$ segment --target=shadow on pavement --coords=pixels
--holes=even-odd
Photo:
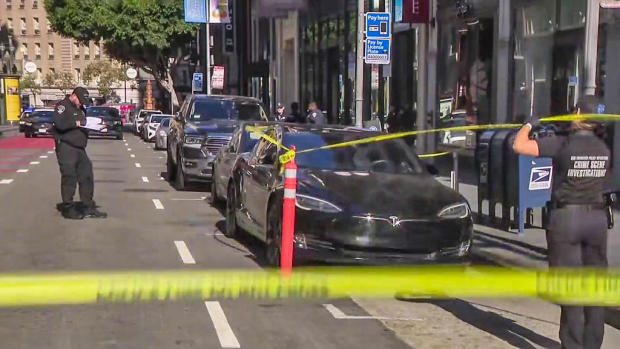
[[[515,347],[523,349],[534,349],[538,348],[530,343],[533,343],[544,348],[559,348],[561,344],[556,341],[535,332],[516,323],[514,320],[506,318],[494,312],[481,310],[470,303],[459,299],[447,300],[419,300],[410,300],[416,302],[433,304],[452,314],[458,319],[492,335],[506,342]]]
[[[479,249],[493,248],[502,249],[534,260],[541,261],[547,261],[546,253],[531,252],[524,250],[518,246],[509,242],[504,242],[496,240],[495,237],[492,238],[476,234],[474,237],[474,246]]]

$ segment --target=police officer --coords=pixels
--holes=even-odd
[[[327,124],[327,120],[323,113],[318,107],[317,102],[313,101],[309,103],[308,108],[309,112],[308,110],[307,122],[311,124],[323,125]]]
[[[546,236],[547,240],[549,265],[553,267],[607,267],[607,232],[608,226],[603,195],[604,184],[610,171],[610,151],[605,142],[596,135],[597,123],[583,120],[573,120],[570,131],[566,136],[553,136],[530,140],[528,135],[536,122],[526,123],[516,135],[513,148],[519,154],[553,158],[552,197]],[[604,307],[561,306],[560,330],[559,335],[564,349],[600,348],[603,340],[604,328]],[[585,96],[577,105],[577,114],[595,114],[604,112],[604,107],[595,96]]]
[[[92,218],[106,218],[108,214],[98,211],[93,200],[94,190],[94,185],[92,164],[85,150],[88,139],[88,132],[84,127],[86,123],[85,108],[90,102],[88,90],[82,87],[76,87],[70,96],[59,102],[55,108],[54,117],[54,122],[56,145],[56,152],[61,174],[61,189],[62,203],[58,208],[65,218],[73,219]],[[72,201],[79,182],[79,192],[82,206],[78,206]]]

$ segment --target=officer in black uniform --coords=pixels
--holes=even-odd
[[[327,120],[325,116],[321,110],[319,108],[317,102],[313,101],[309,103],[308,108],[309,111],[307,116],[306,119],[308,123],[313,124],[319,125],[323,125],[327,124]]]
[[[56,152],[61,174],[61,187],[62,203],[58,208],[65,218],[75,219],[90,218],[105,218],[108,214],[98,211],[93,200],[94,190],[94,185],[92,164],[85,150],[88,139],[88,132],[84,127],[86,123],[85,108],[90,102],[88,90],[82,87],[77,87],[70,96],[59,102],[55,108],[54,117],[54,122],[56,145]],[[78,206],[72,201],[76,190],[77,183],[79,183],[79,192],[82,205]]]
[[[564,136],[553,136],[530,140],[529,135],[535,122],[525,124],[517,134],[513,146],[515,152],[527,155],[553,158],[552,198],[546,237],[547,239],[549,266],[554,267],[607,267],[607,238],[608,220],[603,194],[605,183],[610,171],[610,150],[604,141],[597,136],[595,132],[600,125],[594,122],[582,120],[573,120],[570,132]],[[562,306],[559,335],[564,349],[601,348],[604,332],[604,307]],[[604,113],[604,107],[595,96],[585,96],[577,105],[577,114],[595,114]]]

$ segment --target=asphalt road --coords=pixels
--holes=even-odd
[[[178,192],[160,177],[165,169],[165,152],[156,152],[137,138],[127,134],[127,142],[112,140],[91,140],[88,149],[95,171],[95,200],[109,215],[109,219],[73,221],[63,219],[55,209],[59,196],[59,173],[51,139],[27,140],[21,137],[0,139],[0,253],[0,271],[124,270],[137,269],[260,268],[258,261],[259,245],[250,239],[232,240],[221,235],[222,215],[204,200],[209,192],[197,191]],[[0,336],[3,348],[293,348],[408,348],[406,344],[377,320],[353,320],[335,318],[323,304],[328,303],[348,315],[369,315],[350,299],[321,302],[279,302],[226,301],[129,304],[120,305],[72,306],[0,309]]]
[[[326,348],[414,348],[418,349],[455,348],[558,348],[559,307],[541,300],[505,299],[461,299],[447,300],[409,299],[342,299],[309,302],[228,300],[206,300],[202,302],[169,302],[0,309],[0,348]],[[109,212],[109,219],[73,221],[63,219],[54,207],[60,199],[59,185],[60,177],[51,139],[26,139],[21,136],[0,137],[0,272],[90,270],[261,268],[260,261],[261,245],[251,238],[228,239],[220,233],[224,223],[221,213],[206,202],[207,189],[199,186],[179,193],[165,181],[165,152],[156,152],[136,137],[126,133],[126,141],[99,139],[90,141],[88,149],[95,171],[95,198],[103,211]],[[618,348],[620,332],[607,325],[604,349]]]

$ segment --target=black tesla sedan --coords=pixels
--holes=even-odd
[[[397,139],[297,154],[298,176],[294,246],[295,261],[316,260],[340,263],[370,263],[374,264],[413,263],[436,261],[459,261],[469,253],[473,235],[473,224],[469,204],[459,193],[439,183],[402,140]],[[282,215],[283,179],[278,158],[285,151],[262,138],[247,158],[241,158],[233,172],[233,180],[227,190],[226,221],[226,235],[233,236],[242,228],[266,243],[266,260],[276,267],[280,259]],[[295,145],[299,151],[377,135],[377,133],[354,129],[330,127],[316,128],[309,126],[275,125],[264,131],[286,146]]]
[[[88,109],[86,115],[88,117],[92,117],[101,119],[103,123],[107,126],[100,131],[89,130],[89,137],[113,137],[119,140],[123,140],[123,125],[120,113],[116,108],[100,106],[95,106]]]
[[[25,133],[25,137],[29,138],[38,136],[53,135],[53,121],[54,109],[45,109],[43,110],[37,110],[33,111],[30,115],[23,117],[20,121],[20,127],[23,127],[23,132]]]
[[[233,133],[230,144],[220,150],[213,161],[211,187],[210,203],[214,205],[218,203],[222,200],[226,200],[227,194],[227,187],[231,179],[232,171],[238,161],[242,158],[247,158],[253,148],[261,137],[258,133],[254,132],[250,127],[260,127],[268,124],[264,122],[245,122],[236,127]]]

